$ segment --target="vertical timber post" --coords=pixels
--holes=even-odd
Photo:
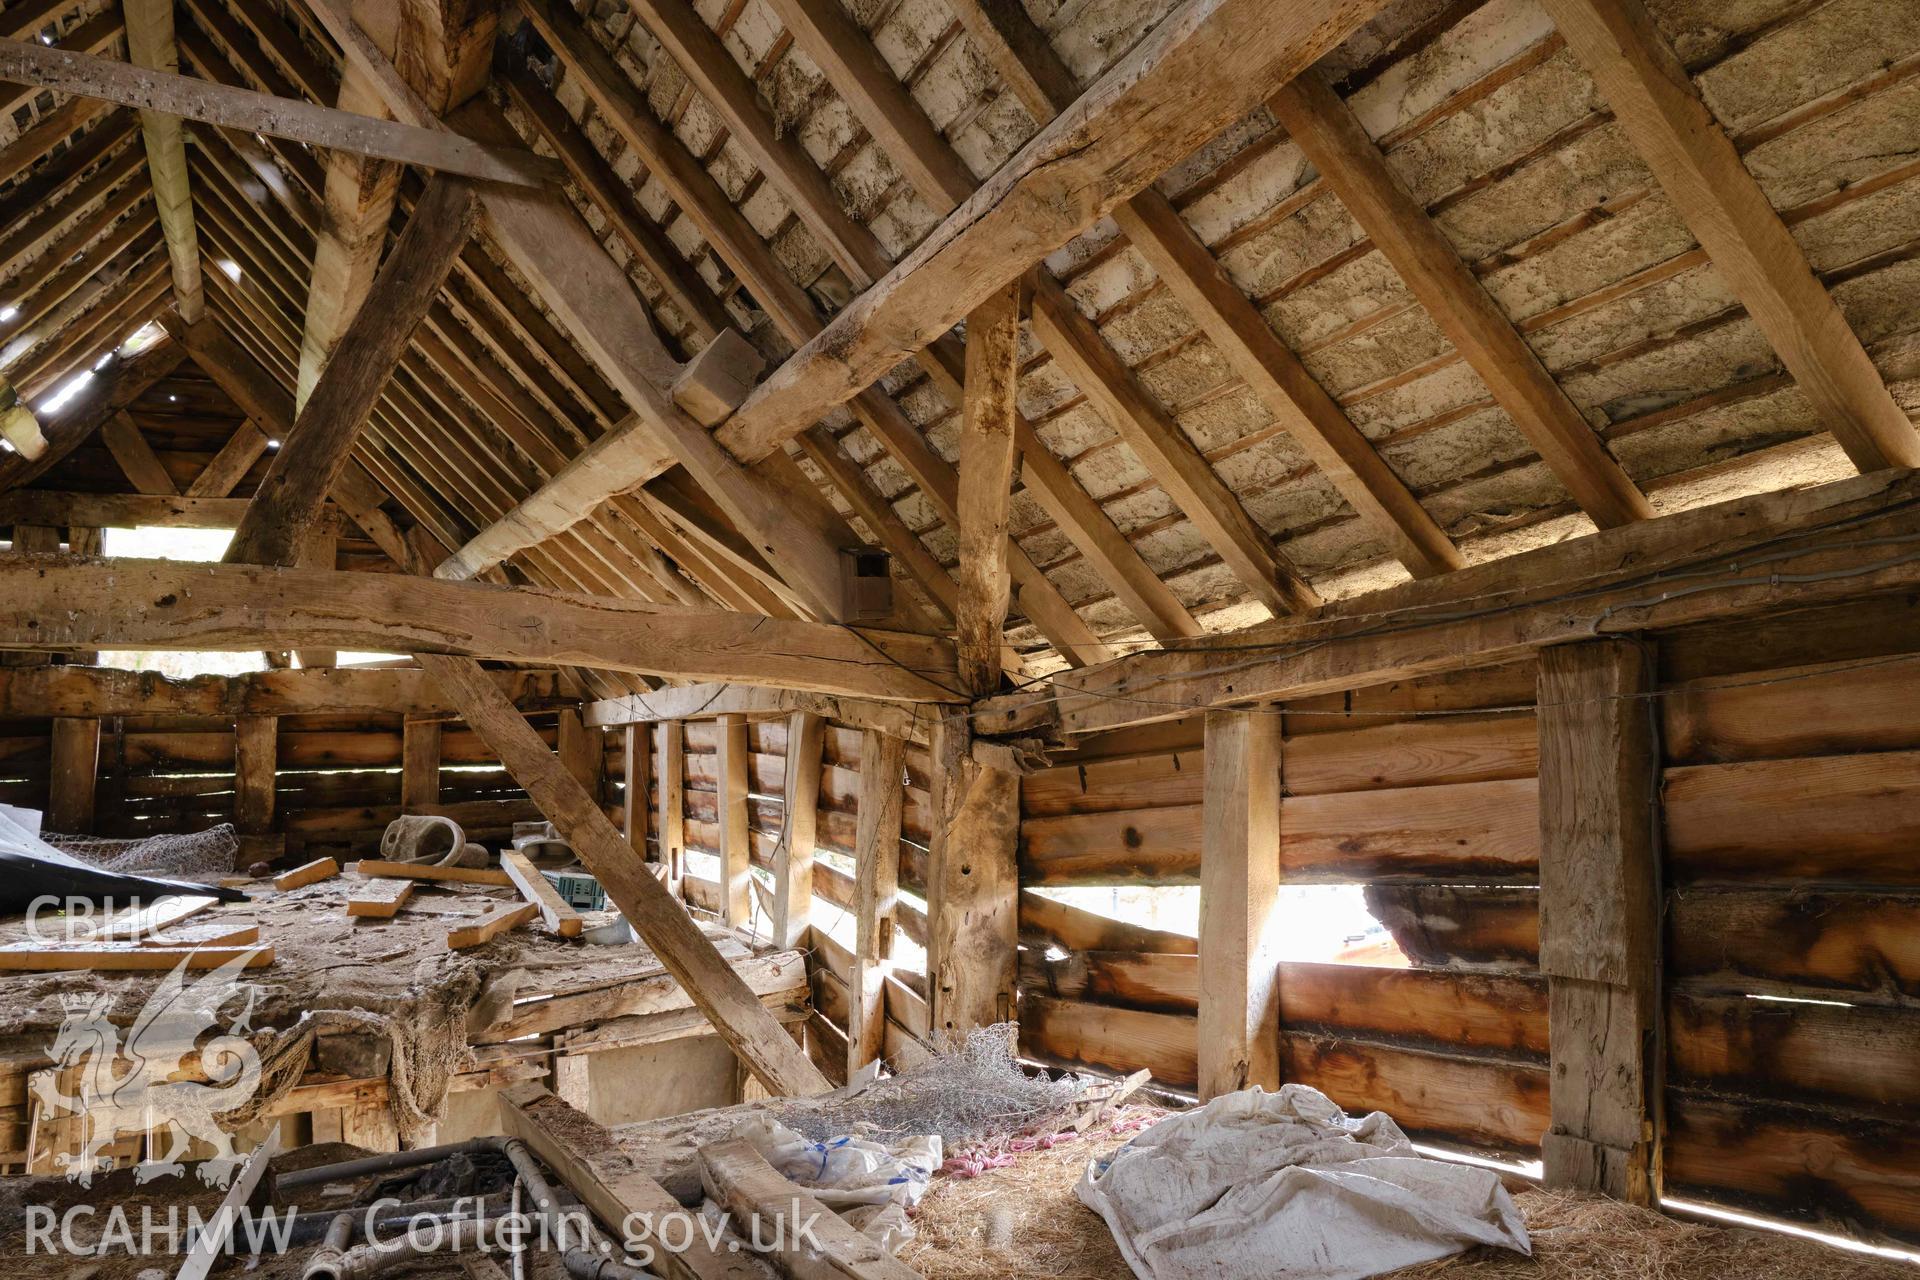
[[[854,979],[849,995],[847,1070],[849,1079],[866,1064],[884,1055],[885,987],[892,955],[897,908],[901,829],[904,804],[905,742],[870,729],[863,733],[855,851],[856,858]]]
[[[1546,1185],[1598,1191],[1636,1204],[1651,1205],[1659,1193],[1661,1072],[1659,962],[1661,890],[1655,830],[1659,755],[1653,721],[1649,651],[1630,640],[1604,639],[1544,648],[1539,656],[1538,709],[1541,847],[1540,968],[1549,981],[1552,1126],[1542,1141]]]
[[[679,721],[663,721],[655,727],[655,797],[657,808],[658,861],[665,867],[664,882],[673,896],[681,896],[685,871],[684,760],[684,724]]]
[[[719,843],[720,848],[722,900],[726,924],[733,929],[747,929],[752,925],[754,899],[751,869],[751,834],[749,804],[751,769],[748,723],[743,715],[731,714],[720,717],[717,756]]]
[[[406,812],[419,812],[438,805],[440,798],[440,777],[443,727],[441,721],[433,718],[408,716],[403,723],[401,806]]]
[[[1280,807],[1281,717],[1269,711],[1208,711],[1204,724],[1204,792],[1199,939],[1198,1092],[1202,1100],[1254,1086],[1275,1089],[1280,1084],[1279,999],[1275,917],[1280,879]]]
[[[821,716],[807,712],[794,712],[788,717],[785,772],[783,833],[774,857],[773,946],[785,949],[803,947],[810,923],[825,724]]]
[[[274,819],[277,760],[278,717],[267,715],[240,715],[235,723],[235,826],[242,839],[243,857],[257,857],[258,839],[253,840],[254,849],[248,849],[248,837],[262,837],[271,832]]]
[[[49,831],[71,834],[92,834],[95,828],[95,804],[101,730],[98,718],[56,717],[52,722],[51,745],[51,768],[47,824]]]
[[[624,744],[623,830],[632,849],[644,862],[647,852],[649,785],[649,736],[643,724],[628,724],[623,728]]]
[[[601,783],[604,772],[604,738],[600,732],[587,730],[579,708],[571,706],[559,710],[556,740],[556,749],[566,770],[597,803],[601,797]]]
[[[1017,857],[1020,793],[1018,776],[973,760],[971,728],[964,712],[947,714],[934,725],[931,744],[934,830],[929,858],[929,916],[928,957],[933,1032],[940,1038],[963,1034],[971,1028],[1014,1020],[1017,959]]]

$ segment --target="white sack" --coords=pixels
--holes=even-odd
[[[892,1253],[914,1236],[905,1211],[925,1196],[933,1173],[942,1162],[942,1143],[937,1135],[914,1137],[892,1146],[850,1136],[814,1141],[763,1114],[740,1120],[731,1136],[750,1142],[772,1167]]]
[[[1396,1123],[1383,1112],[1352,1120],[1322,1093],[1305,1085],[1287,1084],[1277,1094],[1255,1089],[1225,1095],[1196,1110],[1167,1118],[1138,1135],[1106,1161],[1091,1163],[1077,1190],[1081,1200],[1103,1217],[1140,1280],[1357,1280],[1453,1254],[1473,1245],[1499,1245],[1530,1255],[1530,1245],[1520,1213],[1493,1170],[1420,1158]]]

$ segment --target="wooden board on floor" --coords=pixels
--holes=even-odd
[[[576,1192],[591,1213],[620,1240],[633,1214],[649,1218],[656,1238],[665,1229],[676,1242],[684,1225],[689,1246],[683,1250],[659,1250],[654,1263],[675,1280],[760,1280],[765,1271],[746,1254],[709,1248],[692,1216],[655,1181],[636,1169],[613,1134],[538,1085],[528,1084],[504,1090],[499,1097],[500,1122],[506,1135],[520,1139],[558,1175],[560,1183]]]
[[[237,946],[152,946],[134,942],[69,945],[56,943],[18,944],[0,948],[0,971],[41,972],[86,970],[112,971],[170,970],[185,960],[188,969],[213,969],[239,957],[246,957],[245,968],[257,968],[272,963],[274,956],[272,945],[261,947]]]
[[[362,876],[436,881],[496,886],[511,886],[513,882],[506,871],[495,868],[478,868],[418,863],[397,862],[379,859],[361,859],[355,867]]]
[[[517,850],[503,850],[500,855],[502,870],[528,903],[536,907],[547,929],[561,937],[576,937],[582,932],[583,922],[578,912],[561,898],[556,888],[532,863],[525,854]]]
[[[416,882],[409,879],[387,878],[374,878],[350,887],[346,907],[349,917],[372,918],[390,918],[395,916],[415,890]]]
[[[501,905],[469,924],[451,929],[446,934],[447,947],[452,950],[468,949],[482,945],[532,919],[539,911],[538,904],[531,902],[515,902]]]
[[[812,1195],[776,1171],[749,1141],[731,1139],[702,1146],[695,1157],[709,1196],[729,1212],[736,1233],[754,1241],[779,1240],[773,1251],[779,1271],[797,1280],[919,1280],[919,1273],[892,1257],[879,1242],[851,1226]],[[795,1227],[811,1223],[808,1237],[802,1240]]]
[[[275,889],[284,892],[303,887],[338,875],[341,869],[337,860],[331,857],[323,857],[309,862],[276,876],[272,882]]]

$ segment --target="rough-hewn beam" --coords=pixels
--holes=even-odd
[[[1151,186],[1115,208],[1111,216],[1279,423],[1289,431],[1336,488],[1387,537],[1394,553],[1416,577],[1458,567],[1461,561],[1451,542],[1328,394],[1318,385],[1162,195]],[[797,40],[828,73],[838,93],[934,208],[944,215],[974,192],[974,178],[845,12],[828,0],[774,0]],[[1020,4],[981,5],[972,0],[959,0],[950,7],[1039,123],[1044,124],[1070,106],[1079,93],[1074,79]],[[1047,475],[1027,475],[1027,488],[1045,506],[1071,498]],[[1129,558],[1123,557],[1108,571],[1108,581],[1124,597]],[[1078,544],[1074,520],[1054,517]],[[1032,472],[1040,456],[1022,444]],[[1157,607],[1139,615],[1151,624],[1159,615]],[[1091,534],[1107,521],[1086,522]]]
[[[727,924],[738,931],[752,927],[754,897],[752,890],[749,797],[751,768],[748,726],[744,716],[733,714],[720,716],[716,760],[716,798],[722,911]]]
[[[1252,1087],[1275,1089],[1280,1085],[1280,1041],[1277,914],[1280,864],[1281,718],[1276,707],[1207,713],[1204,730],[1204,789],[1199,948],[1201,967],[1198,1017],[1199,1095],[1204,1100]]]
[[[1659,1166],[1657,1125],[1664,1053],[1660,1040],[1661,995],[1658,977],[1661,900],[1657,844],[1659,756],[1654,737],[1652,654],[1627,638],[1615,638],[1549,647],[1540,654],[1539,694],[1540,862],[1540,971],[1548,978],[1553,1122],[1541,1145],[1547,1185],[1597,1192],[1645,1206],[1657,1203]]]
[[[177,496],[178,490],[169,473],[136,424],[124,410],[110,416],[101,428],[102,440],[128,480],[140,494],[163,497]]]
[[[122,648],[250,649],[271,646],[462,654],[512,661],[632,671],[690,680],[738,681],[869,698],[955,701],[952,643],[907,633],[875,631],[536,589],[447,582],[404,575],[119,559],[91,561],[0,558],[0,647],[51,650]]]
[[[515,65],[504,78],[512,98],[539,135],[552,146],[579,187],[608,220],[608,225],[680,308],[710,337],[732,324],[721,301],[639,208],[633,189],[613,169],[547,89],[527,67]]]
[[[473,224],[475,200],[471,184],[443,174],[429,183],[393,254],[381,270],[367,304],[353,322],[262,481],[228,551],[229,563],[293,564],[327,494],[350,457],[362,429],[417,328],[468,239]]]
[[[1151,395],[1057,285],[1048,279],[1036,290],[1033,311],[1034,333],[1066,374],[1087,397],[1250,592],[1275,613],[1301,612],[1320,603],[1314,589],[1280,552],[1165,409]]]
[[[34,414],[24,402],[16,389],[4,376],[0,376],[0,435],[16,453],[30,460],[40,457],[47,450],[47,441]]]
[[[821,327],[808,294],[797,285],[703,166],[654,116],[622,72],[573,14],[544,0],[522,5],[522,12],[584,86],[602,116],[642,158],[791,342],[803,342]],[[1017,548],[1011,551],[1023,590],[1022,605],[1049,641],[1076,666],[1109,653],[1044,576]],[[732,85],[726,100],[742,137],[757,139],[782,158],[782,173],[796,174],[813,166],[802,150],[796,161],[789,148],[769,143],[751,88],[740,89],[739,72],[723,49],[716,60],[705,42],[718,42],[693,14],[690,27],[677,19],[671,28],[705,53],[696,63],[716,85]],[[896,405],[878,390],[855,399],[854,411],[913,475],[913,463],[897,452],[897,441],[919,435]],[[837,228],[839,242],[864,245],[873,238],[842,215],[822,210],[816,216]],[[937,598],[947,590],[910,551],[906,563],[920,565],[919,578]],[[946,518],[951,519],[953,470],[935,456],[932,470],[944,473]],[[853,506],[870,505],[869,496],[857,491],[853,474],[840,484]],[[777,451],[768,448],[744,460],[767,459]],[[888,528],[878,527],[875,536],[887,537]],[[621,477],[646,478],[637,470]]]
[[[149,108],[140,111],[150,181],[169,253],[176,310],[189,323],[199,318],[205,306],[200,264],[181,117]],[[174,0],[122,0],[130,63],[149,70],[178,76],[179,56],[174,38]]]
[[[812,303],[694,156],[656,120],[620,69],[574,16],[543,0],[522,9],[593,99],[598,110],[639,153],[791,342],[804,343],[822,329]],[[640,10],[726,122],[730,131],[820,235],[849,278],[862,285],[891,265],[886,252],[871,233],[845,214],[821,172],[791,139],[783,138],[756,96],[756,90],[711,29],[682,5],[645,3]],[[1142,615],[1154,630],[1192,634],[1199,630],[1170,594],[1051,456],[1036,463],[1038,482],[1058,489],[1049,508],[1104,568],[1110,556],[1128,565],[1157,609]],[[927,446],[919,432],[886,393],[871,387],[850,402],[853,412],[935,505],[949,526],[956,520],[954,470]],[[1099,660],[1110,653],[1025,553],[1014,545],[1007,554],[1025,612],[1049,641],[1073,666]],[[961,403],[959,371],[931,352],[925,363],[952,404]],[[1022,450],[1045,450],[1022,418],[1015,424]],[[750,461],[773,450],[742,454],[734,454]]]
[[[954,1034],[1013,1018],[1017,957],[1018,875],[1016,861],[1019,832],[1020,789],[1018,776],[977,762],[972,753],[972,735],[966,715],[947,715],[936,723],[932,738],[931,796],[934,828],[928,859],[928,922],[927,955],[932,1025],[937,1034]]]
[[[147,526],[214,529],[235,529],[248,504],[248,499],[136,494],[108,494],[37,489],[14,489],[0,496],[0,526],[18,523],[106,528]]]
[[[783,793],[783,828],[773,859],[772,928],[773,945],[784,949],[803,946],[810,926],[824,740],[826,721],[818,714],[796,710],[787,719],[786,763]]]
[[[189,485],[185,495],[190,498],[225,499],[240,482],[267,449],[269,439],[250,421],[243,421],[235,429],[232,435]]]
[[[1045,726],[1072,735],[1172,719],[1206,708],[1299,697],[1507,661],[1551,644],[1821,604],[1920,585],[1920,568],[1899,548],[1874,545],[1874,536],[1920,540],[1920,473],[1886,471],[1813,488],[1738,499],[1580,538],[1326,607],[1314,617],[1263,624],[1181,652],[1143,652],[1088,670],[1056,674],[1045,692],[1005,696],[975,705],[975,732],[994,735]],[[1764,563],[1754,563],[1753,548],[1772,548]]]
[[[1244,381],[1341,495],[1386,539],[1390,553],[1417,578],[1449,571],[1464,563],[1455,545],[1390,466],[1281,339],[1162,194],[1149,188],[1113,210],[1112,216],[1125,235]]]
[[[494,186],[482,192],[487,229],[531,281],[582,350],[626,401],[648,437],[629,444],[665,450],[678,459],[804,598],[817,617],[835,618],[842,610],[840,548],[851,542],[851,534],[816,490],[793,491],[760,471],[745,469],[715,443],[707,429],[672,401],[668,391],[681,369],[665,351],[644,301],[555,185],[540,192]],[[395,117],[425,126],[438,124],[428,104],[404,82],[389,59],[332,0],[319,0],[314,11],[345,50],[349,63],[372,81]],[[467,132],[493,140],[514,139],[512,128],[488,102],[474,101],[455,115]]]
[[[721,430],[726,445],[743,457],[788,439],[952,327],[985,297],[1141,189],[1317,59],[1380,6],[1370,0],[1316,0],[1277,11],[1264,0],[1192,0],[1169,16],[979,189],[915,250],[765,381]]]
[[[0,40],[0,78],[23,81],[93,100],[103,101],[283,138],[321,148],[343,150],[505,184],[548,188],[562,179],[565,171],[555,162],[521,149],[491,147],[448,132],[420,128],[186,77],[151,71],[122,62],[71,53],[34,43]]]
[[[1920,464],[1920,433],[1890,394],[1875,365],[1740,156],[1640,0],[1547,0],[1546,7],[1567,44],[1592,74],[1621,127],[1729,286],[1767,337],[1822,421],[1861,471]]]
[[[694,684],[666,688],[590,703],[584,715],[588,726],[607,727],[716,717],[725,714],[743,714],[753,718],[777,718],[803,712],[846,725],[924,744],[930,732],[930,717],[909,706],[786,689],[734,684]]]
[[[651,872],[640,862],[600,807],[570,775],[520,713],[504,699],[478,663],[460,658],[423,654],[422,662],[430,677],[461,708],[464,719],[493,750],[607,890],[614,903],[743,1062],[774,1094],[805,1095],[827,1091],[824,1077]]]
[[[19,455],[0,458],[0,492],[32,482],[89,437],[106,420],[172,371],[186,358],[186,350],[179,342],[167,341],[149,348],[131,359],[119,362],[55,414],[42,415],[41,430],[48,448],[33,460]]]
[[[307,303],[303,319],[295,402],[303,407],[334,347],[363,306],[373,282],[397,200],[400,171],[396,164],[336,151],[325,156],[324,217],[314,223],[315,241]],[[368,38],[404,68],[407,83],[436,114],[467,99],[485,83],[488,53],[498,24],[492,0],[359,0],[354,10],[372,29]],[[362,115],[385,118],[388,114],[378,89],[351,60],[336,83],[331,68],[314,62],[278,14],[247,14],[244,20],[268,42],[310,96]]]
[[[855,847],[855,919],[854,972],[848,1002],[847,1064],[849,1075],[884,1055],[885,1025],[885,987],[891,966],[897,918],[901,828],[904,799],[905,744],[900,739],[869,729],[863,733]]]
[[[1278,88],[1268,103],[1280,122],[1442,330],[1478,374],[1514,424],[1595,523],[1605,529],[1650,516],[1651,507],[1594,430],[1397,175],[1351,109],[1317,76],[1308,74]]]
[[[1015,443],[1013,426],[1018,390],[1021,285],[1016,281],[993,295],[969,316],[957,491],[959,580],[957,630],[962,685],[976,695],[995,692],[1001,681],[1000,653],[1009,600],[1008,535]]]

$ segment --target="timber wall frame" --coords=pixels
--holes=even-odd
[[[1920,1150],[1911,1062],[1920,1041],[1920,896],[1911,853],[1920,835],[1920,614],[1910,592],[1752,621],[1710,622],[1550,647],[1536,657],[1090,735],[1023,782],[1021,1024],[1026,1051],[1043,1060],[1123,1072],[1147,1067],[1164,1086],[1190,1091],[1246,1075],[1232,1037],[1201,1032],[1211,996],[1265,975],[1278,991],[1277,1058],[1252,1055],[1252,1083],[1312,1083],[1350,1110],[1383,1109],[1425,1141],[1545,1162],[1548,1183],[1721,1204],[1883,1241],[1920,1239],[1920,1206],[1905,1178]],[[1377,958],[1248,966],[1241,900],[1202,905],[1202,939],[1127,925],[1040,898],[1042,888],[1216,884],[1203,859],[1240,814],[1214,815],[1216,773],[1247,753],[1212,759],[1220,717],[1277,739],[1266,784],[1277,789],[1277,868],[1283,897],[1296,886],[1358,884],[1410,968],[1382,968]],[[1220,1013],[1229,1028],[1259,1025],[1239,1003]]]

